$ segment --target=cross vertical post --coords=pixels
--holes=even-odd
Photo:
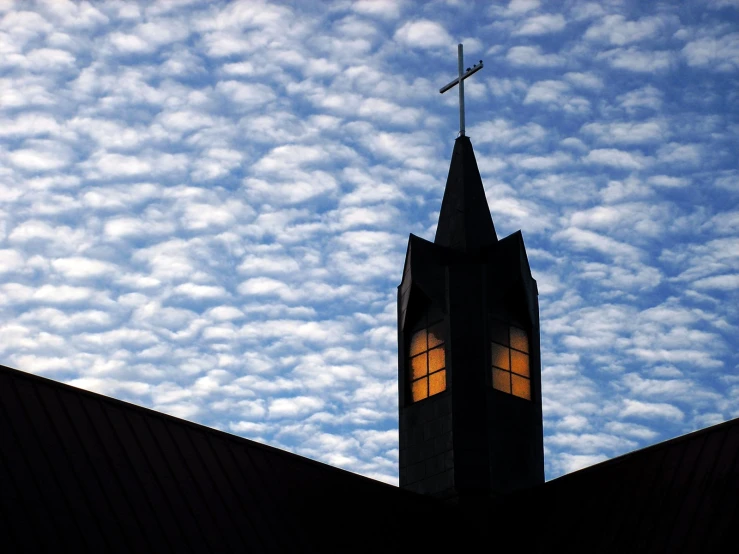
[[[458,71],[459,93],[460,126],[460,135],[465,136],[465,122],[464,99],[464,89],[463,68],[463,46],[460,42],[458,45]]]
[[[458,43],[458,77],[440,89],[439,93],[443,93],[457,85],[459,85],[459,100],[460,122],[460,136],[465,136],[465,131],[464,95],[464,80],[484,67],[482,60],[471,68],[463,69],[463,45]]]

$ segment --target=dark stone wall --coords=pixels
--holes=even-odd
[[[400,486],[415,492],[469,503],[486,496],[503,494],[542,483],[544,479],[539,319],[536,281],[531,276],[521,235],[517,232],[485,249],[474,253],[457,252],[410,236],[403,281],[398,292],[398,355],[400,454]],[[406,337],[424,310],[442,311],[446,327],[446,347],[447,391],[412,404],[407,382]],[[526,400],[493,389],[490,344],[491,320],[513,322],[529,334],[532,399]]]
[[[453,486],[453,472],[454,462],[452,430],[452,400],[450,390],[446,391],[417,403],[408,405],[400,411],[400,486],[418,493],[443,497],[449,494]]]
[[[499,241],[495,259],[488,265],[486,282],[489,323],[494,319],[511,322],[526,330],[529,337],[531,388],[532,397],[530,401],[495,390],[490,385],[486,389],[486,423],[488,435],[490,485],[493,491],[502,494],[531,487],[544,482],[543,424],[542,418],[540,334],[537,284],[531,276],[521,233],[517,232]],[[488,360],[487,367],[492,365]]]
[[[488,429],[485,415],[486,403],[485,399],[489,343],[486,326],[486,303],[484,266],[478,263],[466,263],[447,266],[447,306],[449,322],[449,363],[451,374],[454,419],[453,424],[455,489],[458,494],[486,494],[490,489]]]
[[[485,391],[487,395],[487,420],[490,457],[489,471],[492,490],[501,495],[514,491],[531,487],[544,482],[541,409],[541,405],[489,388]]]

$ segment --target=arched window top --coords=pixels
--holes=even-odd
[[[407,355],[408,381],[410,385],[411,397],[411,402],[417,402],[446,390],[447,384],[444,324],[443,320],[430,321],[427,312],[411,334]]]
[[[499,321],[493,321],[491,327],[492,385],[496,389],[531,401],[531,386],[529,340],[528,333],[519,326]]]

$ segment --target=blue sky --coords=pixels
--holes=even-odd
[[[72,3],[0,1],[0,363],[202,423],[392,483],[397,483],[396,294],[409,232],[432,240],[458,121],[456,92],[439,95],[438,89],[456,76],[456,44],[463,41],[469,66],[482,58],[486,67],[466,81],[467,134],[472,139],[498,235],[522,230],[540,293],[546,468],[547,479],[739,415],[739,362],[735,348],[739,319],[739,118],[739,2],[731,0],[672,2],[403,2],[369,1],[237,3],[173,1]]]

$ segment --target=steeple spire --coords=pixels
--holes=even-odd
[[[398,288],[399,480],[401,488],[468,505],[476,515],[480,505],[494,496],[537,485],[544,482],[540,347],[537,287],[531,273],[520,231],[498,241],[470,139],[464,134],[464,108],[460,100],[460,135],[456,139],[433,244],[412,234],[409,239],[401,284]],[[481,67],[483,62],[464,73],[460,62],[457,79],[441,89],[441,93],[459,84],[461,101],[463,80]]]
[[[439,245],[467,252],[475,251],[497,242],[497,237],[492,218],[490,214],[482,182],[471,143],[467,136],[461,135],[456,139],[441,208],[434,242]]]

